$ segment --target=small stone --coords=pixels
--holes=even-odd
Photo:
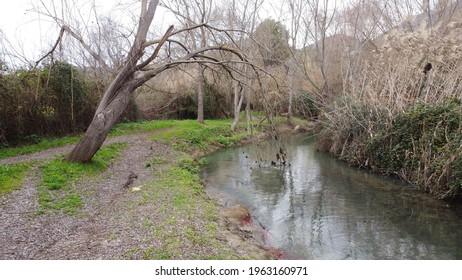
[[[137,186],[139,187],[135,187],[131,188],[132,193],[133,192],[140,191],[142,186]]]

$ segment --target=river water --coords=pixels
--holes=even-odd
[[[306,134],[288,138],[284,141],[290,166],[271,166],[271,160],[275,161],[278,148],[275,143],[268,142],[230,149],[207,156],[208,163],[201,173],[206,185],[207,192],[227,206],[238,204],[246,206],[252,214],[255,224],[266,229],[255,232],[255,236],[270,246],[283,250],[287,258],[304,259],[462,259],[462,207],[455,205],[451,205],[410,189],[401,183],[353,168],[318,151],[312,139]]]

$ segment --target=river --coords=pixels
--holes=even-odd
[[[206,185],[207,192],[226,206],[240,204],[250,209],[256,225],[261,226],[266,230],[255,233],[255,237],[259,238],[269,246],[278,248],[284,251],[288,259],[367,259],[462,259],[462,208],[458,205],[452,205],[416,191],[397,181],[372,174],[347,165],[317,150],[313,139],[306,135],[287,137],[284,142],[290,166],[272,166],[270,160],[276,160],[277,146],[270,141],[222,151],[207,156],[208,163],[201,173]]]

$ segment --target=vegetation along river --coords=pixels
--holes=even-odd
[[[254,217],[253,223],[262,226],[265,230],[260,238],[269,246],[276,247],[284,251],[288,258],[303,259],[462,259],[462,209],[460,205],[451,205],[410,189],[402,184],[349,166],[322,153],[317,151],[314,141],[308,135],[297,135],[284,140],[290,166],[272,166],[271,161],[276,159],[277,148],[274,143],[268,142],[230,149],[207,156],[208,163],[201,173],[205,181],[207,192],[227,206],[241,204],[248,208]]]

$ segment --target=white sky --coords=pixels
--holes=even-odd
[[[28,61],[34,61],[44,54],[56,40],[59,32],[58,28],[50,28],[49,20],[45,16],[41,16],[33,10],[33,6],[40,6],[41,0],[0,0],[0,29],[8,40],[14,46],[9,46],[8,42],[2,41],[0,35],[0,43],[6,46],[0,45],[0,55],[5,46],[9,49],[13,48],[20,51],[20,56],[25,56]],[[288,21],[287,15],[282,15],[280,10],[281,0],[268,0],[262,12],[264,14],[274,16],[267,16],[281,21],[287,25]],[[157,7],[156,14],[154,18],[154,22],[160,30],[166,30],[167,26],[173,23],[174,17],[168,13],[161,7]],[[136,0],[95,0],[99,14],[103,11],[110,11],[119,3],[125,4],[136,2]],[[119,11],[111,14],[111,17],[120,15],[124,13],[127,17],[127,11],[119,8]],[[75,0],[80,4],[90,3],[93,0]],[[56,3],[72,3],[72,2],[64,0],[55,0]],[[340,0],[332,0],[328,3],[343,2]],[[51,0],[42,0],[48,4]],[[12,62],[6,58],[7,64]]]
[[[0,0],[0,29],[4,35],[8,39],[8,43],[0,38],[0,44],[3,44],[3,48],[7,47],[11,50],[9,43],[13,45],[13,48],[20,51],[20,56],[24,55],[29,61],[33,61],[39,58],[55,41],[59,32],[58,28],[51,28],[49,21],[46,17],[33,11],[33,6],[40,6],[40,0],[14,0],[10,1],[4,0]],[[95,0],[98,7],[98,13],[102,10],[109,11],[118,3],[131,3],[135,1],[131,0],[122,0],[118,1],[112,0]],[[167,24],[172,21],[172,17],[167,16],[162,8],[158,6],[154,20],[155,23],[165,25],[165,30]],[[78,2],[84,4],[90,2],[87,0],[78,0]],[[0,46],[0,51],[2,50],[2,46]],[[49,1],[43,1],[46,3]],[[61,2],[58,0],[57,3]]]
[[[33,44],[30,48],[34,48],[39,41],[36,40],[40,38],[39,31],[40,29],[37,22],[32,21],[32,13],[27,11],[30,7],[29,0],[16,0],[12,1],[0,1],[0,29],[7,38],[13,43],[22,44],[27,40],[29,44]],[[4,41],[0,43],[6,44],[6,42]]]

